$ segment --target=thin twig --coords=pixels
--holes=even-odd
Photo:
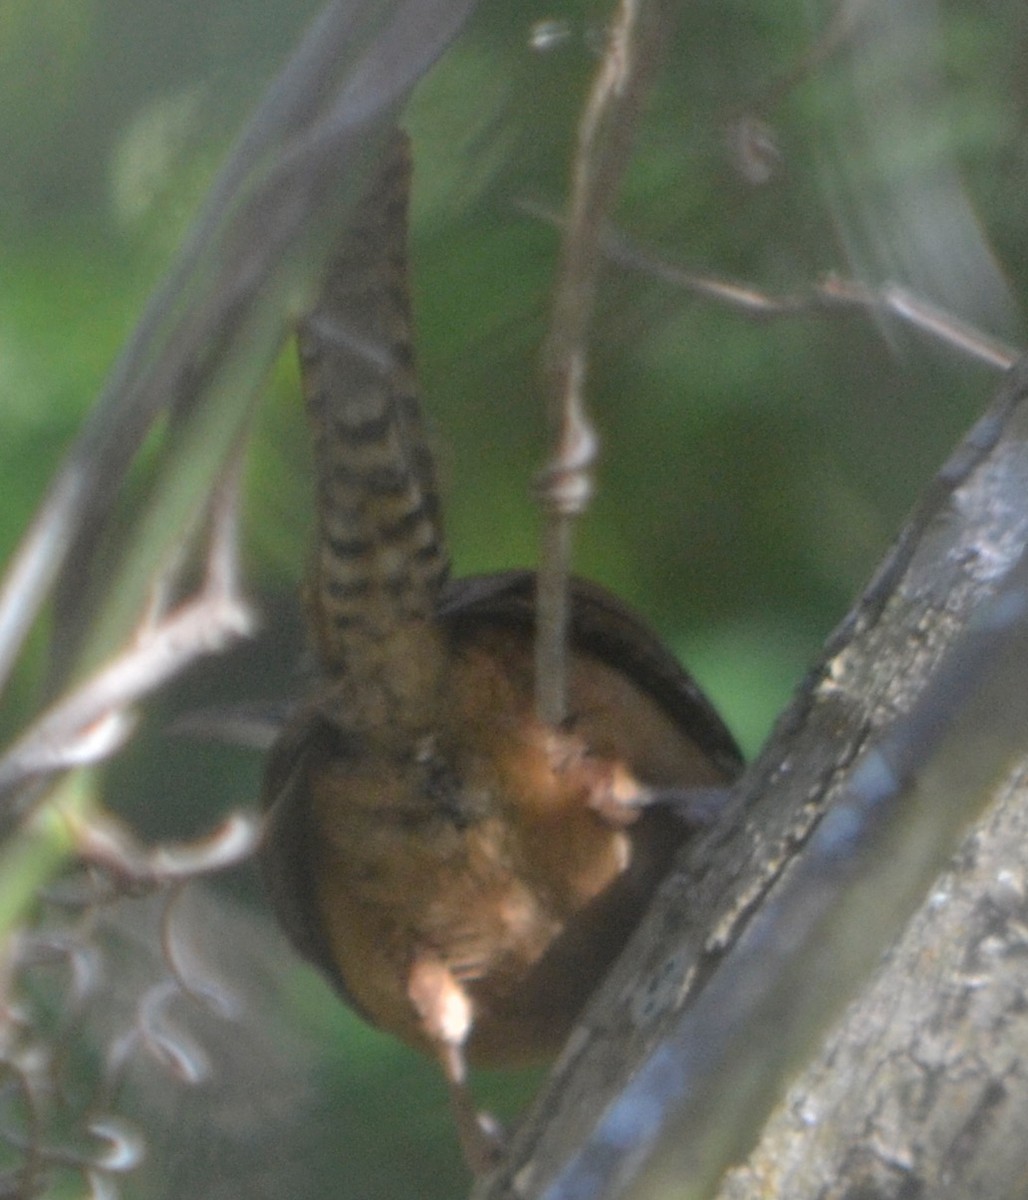
[[[184,563],[184,554],[178,552],[174,570],[165,570],[151,588],[151,598],[131,645],[41,715],[0,759],[0,797],[36,775],[103,760],[120,748],[135,726],[128,708],[200,657],[219,652],[237,638],[251,634],[256,626],[253,614],[239,593],[238,544],[239,493],[245,442],[240,438],[212,495],[204,582],[200,594],[171,613],[164,613],[166,599],[175,592],[175,578]]]
[[[784,73],[766,85],[755,95],[733,106],[723,121],[725,143],[735,167],[746,181],[754,185],[766,183],[776,171],[781,160],[774,131],[768,122],[770,114],[784,99],[805,82],[854,38],[867,11],[882,0],[837,0],[834,10],[821,31]]]
[[[167,681],[199,657],[222,650],[237,637],[246,636],[254,626],[248,608],[236,598],[206,595],[186,604],[164,620],[45,712],[15,743],[0,760],[0,798],[37,774],[55,771],[110,755],[122,743],[130,725],[123,710]]]
[[[552,459],[542,474],[540,489],[547,512],[538,582],[535,681],[537,711],[543,721],[558,725],[566,716],[566,637],[568,621],[568,588],[573,520],[585,509],[593,489],[589,471],[596,457],[597,439],[585,409],[585,392],[588,336],[592,317],[604,226],[630,153],[636,124],[655,62],[656,32],[660,25],[658,0],[619,0],[602,62],[582,116],[573,168],[568,222],[562,247],[545,358],[545,377],[555,441]]]
[[[256,817],[246,813],[231,813],[208,837],[177,844],[162,843],[150,850],[137,840],[125,825],[113,818],[92,814],[87,817],[69,815],[67,819],[76,852],[83,861],[100,867],[114,876],[123,887],[153,888],[195,879],[202,875],[215,873],[244,860],[252,854],[259,842],[260,824]]]
[[[897,284],[888,283],[877,287],[830,273],[798,292],[772,293],[749,284],[697,272],[681,267],[637,246],[622,234],[608,230],[602,241],[602,251],[611,262],[651,276],[694,295],[721,303],[756,322],[808,315],[828,315],[859,311],[872,314],[893,316],[934,339],[1001,370],[1009,369],[1020,357],[1023,351],[986,333]],[[550,208],[531,200],[519,200],[516,206],[527,215],[561,226],[564,220]]]
[[[836,54],[853,36],[870,7],[881,0],[838,0],[824,27],[804,52],[783,75],[769,85],[753,106],[763,113],[769,112]]]
[[[76,532],[82,486],[78,473],[67,468],[56,480],[25,534],[0,583],[0,688],[4,684],[44,600],[55,580]]]
[[[186,966],[180,940],[176,935],[175,918],[181,899],[186,893],[187,886],[196,876],[190,876],[174,883],[168,888],[160,921],[160,939],[163,956],[171,975],[184,995],[208,1011],[226,1020],[237,1018],[241,1015],[241,1001],[231,992],[208,974],[201,974],[194,964]],[[255,836],[247,849],[247,854],[256,848],[257,839]],[[252,827],[254,834],[259,828],[254,821]],[[225,864],[219,863],[215,869],[220,869]]]

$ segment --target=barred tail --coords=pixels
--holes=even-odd
[[[299,328],[299,345],[304,394],[315,441],[318,502],[318,535],[307,595],[309,616],[324,669],[351,682],[354,695],[360,696],[361,681],[372,680],[383,696],[409,696],[426,686],[439,653],[434,619],[439,591],[448,571],[432,461],[422,425],[414,360],[407,254],[407,214],[410,162],[407,139],[398,134],[353,220],[347,238],[331,264],[319,302]]]

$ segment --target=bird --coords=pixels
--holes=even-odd
[[[742,758],[733,736],[701,689],[643,621],[607,590],[579,578],[570,580],[568,716],[556,727],[539,719],[534,704],[535,572],[525,568],[453,580],[416,372],[407,244],[411,157],[407,136],[397,129],[328,266],[320,295],[297,329],[302,389],[314,443],[316,530],[303,601],[318,672],[268,755],[263,786],[265,830],[260,859],[274,911],[292,943],[366,1020],[437,1060],[446,1079],[461,1149],[473,1173],[490,1169],[503,1146],[498,1126],[477,1110],[468,1079],[468,1065],[512,1066],[544,1061],[556,1055],[582,1008],[631,934],[693,824],[682,816],[691,796],[719,795],[739,774]]]

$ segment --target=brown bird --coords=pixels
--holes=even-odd
[[[406,140],[396,138],[329,271],[323,294],[298,333],[301,367],[317,462],[318,531],[305,602],[323,677],[272,750],[263,791],[269,815],[262,859],[275,908],[290,937],[365,1018],[439,1060],[448,1082],[462,1146],[472,1170],[484,1169],[495,1157],[496,1141],[477,1115],[466,1084],[466,1064],[521,1064],[553,1056],[640,917],[689,827],[664,802],[730,782],[740,767],[739,749],[708,700],[646,626],[609,593],[582,581],[573,582],[568,720],[558,729],[541,723],[533,709],[534,573],[517,571],[450,582],[433,467],[422,427],[413,359],[406,242],[409,159]]]

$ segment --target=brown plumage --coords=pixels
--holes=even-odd
[[[560,730],[544,726],[533,712],[534,575],[524,570],[449,583],[433,470],[419,415],[411,340],[406,257],[407,150],[398,138],[352,227],[316,308],[299,331],[304,388],[316,445],[320,516],[306,606],[324,677],[272,751],[264,787],[269,823],[263,858],[275,908],[292,939],[366,1018],[440,1060],[449,1083],[462,1143],[473,1168],[485,1166],[491,1149],[465,1088],[465,1059],[486,1064],[521,1063],[552,1055],[639,918],[688,828],[658,800],[692,788],[724,785],[738,771],[739,750],[707,699],[651,632],[612,595],[579,580],[572,586],[570,720]]]

